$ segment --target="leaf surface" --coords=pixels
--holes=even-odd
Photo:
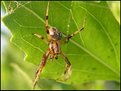
[[[61,46],[62,51],[64,52],[69,59],[72,65],[72,74],[70,78],[65,82],[70,83],[77,83],[89,81],[94,80],[115,80],[119,81],[120,77],[120,29],[119,24],[114,17],[108,6],[106,2],[103,1],[98,3],[94,2],[76,1],[52,1],[50,2],[49,11],[49,25],[52,26],[56,27],[65,35],[70,34],[76,31],[80,28],[85,24],[84,29],[85,27],[85,29],[75,36],[66,44]],[[37,33],[46,38],[45,23],[45,16],[47,4],[47,1],[35,1],[31,2],[23,1],[18,3],[20,4],[19,8],[14,2],[13,4],[14,8],[13,12],[3,17],[3,21],[6,26],[8,27],[12,34],[12,38],[11,39],[14,44],[15,44],[24,51],[26,55],[25,60],[26,60],[34,64],[39,65],[40,62],[42,58],[41,58],[43,54],[47,49],[48,47],[49,46],[45,43],[32,34]],[[59,59],[52,62],[49,59],[41,75],[41,77],[47,78],[50,79],[55,79],[55,80],[60,77],[63,72],[65,67],[65,63],[63,59],[59,55]],[[10,2],[5,1],[4,4],[6,8],[8,7]],[[84,24],[84,19],[86,16],[86,20]]]

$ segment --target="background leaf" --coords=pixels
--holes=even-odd
[[[51,3],[50,1],[49,14],[49,25],[57,27],[62,33],[67,34],[73,33],[73,32],[77,30],[83,25],[83,21],[86,16],[85,28],[84,31],[80,32],[79,34],[72,38],[68,44],[64,45],[62,45],[62,50],[67,56],[72,64],[72,73],[71,77],[67,80],[67,83],[79,83],[94,80],[115,80],[119,81],[120,77],[120,73],[119,75],[120,69],[120,38],[119,23],[117,22],[109,8],[106,2],[84,2],[78,1],[80,2],[74,1],[75,2],[70,1],[66,2],[67,1],[52,1]],[[12,2],[11,7],[13,7],[13,12],[9,11],[7,15],[3,17],[3,21],[6,26],[8,27],[12,34],[13,35],[11,39],[13,43],[23,50],[26,54],[25,60],[26,60],[34,64],[39,65],[42,56],[44,52],[48,47],[44,42],[33,35],[31,34],[37,33],[45,37],[46,37],[45,26],[45,15],[47,3],[47,1],[36,1],[32,2],[22,1],[23,2],[19,2],[20,6],[16,7],[17,6],[15,2]],[[61,76],[63,72],[65,67],[65,63],[61,57],[59,57],[59,59],[52,62],[48,60],[48,61],[41,75],[42,78],[56,79]],[[5,7],[7,8],[10,3],[11,2],[4,2]]]

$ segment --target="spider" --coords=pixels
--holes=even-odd
[[[45,38],[40,35],[36,33],[34,35],[41,39],[46,43],[47,43],[49,47],[45,53],[44,53],[42,57],[41,62],[36,72],[35,77],[33,84],[33,89],[35,88],[35,84],[36,85],[40,75],[43,69],[46,64],[46,62],[49,56],[53,61],[54,58],[57,59],[59,54],[62,56],[66,64],[65,70],[64,71],[64,75],[71,75],[71,70],[72,66],[70,62],[63,52],[62,52],[60,47],[61,43],[61,41],[63,41],[68,42],[70,38],[71,38],[75,35],[77,34],[84,29],[84,26],[78,30],[71,34],[70,34],[63,38],[65,40],[62,40],[62,33],[55,27],[49,27],[48,24],[48,14],[49,6],[49,2],[48,2],[46,10],[46,31],[48,40],[49,41],[45,40]]]

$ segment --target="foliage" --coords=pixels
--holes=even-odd
[[[70,78],[65,82],[68,83],[82,83],[87,81],[98,80],[114,80],[119,81],[120,77],[120,29],[119,24],[114,17],[108,6],[106,2],[102,1],[103,2],[95,2],[67,1],[69,2],[63,1],[52,1],[51,3],[50,1],[49,14],[49,25],[57,27],[63,34],[63,35],[72,33],[80,28],[83,23],[84,18],[86,17],[85,27],[84,31],[81,32],[70,40],[67,44],[60,46],[62,47],[62,51],[66,54],[72,64],[72,74]],[[11,2],[11,7],[13,8],[13,11],[10,10],[2,19],[4,23],[9,29],[11,32],[13,36],[12,35],[11,41],[24,51],[26,54],[25,60],[26,60],[34,64],[39,65],[42,56],[44,52],[49,47],[45,43],[32,34],[37,33],[45,37],[46,37],[45,26],[45,14],[47,5],[47,1],[35,1],[33,2],[23,1],[18,3],[21,5],[18,8],[15,2]],[[61,57],[59,57],[59,59],[52,62],[48,60],[48,61],[41,75],[41,78],[55,79],[56,80],[60,77],[63,72],[65,67],[65,63]],[[5,8],[7,9],[10,4],[7,0],[4,4]]]

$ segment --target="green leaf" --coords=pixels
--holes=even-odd
[[[67,44],[63,45],[61,45],[63,51],[69,59],[72,65],[72,74],[70,78],[65,82],[68,83],[79,83],[94,80],[114,80],[119,81],[120,77],[120,29],[119,24],[114,17],[108,6],[106,2],[103,1],[101,2],[70,1],[52,1],[50,2],[49,11],[49,25],[57,27],[63,34],[70,34],[78,30],[83,24],[84,18],[86,17],[85,25],[85,29],[71,39]],[[47,50],[48,46],[48,45],[41,40],[32,34],[36,33],[40,34],[42,36],[46,37],[45,24],[45,16],[47,4],[47,1],[35,1],[31,2],[23,1],[18,3],[21,5],[18,8],[14,1],[13,4],[13,12],[9,12],[2,19],[5,25],[8,27],[12,34],[12,38],[11,39],[14,44],[15,44],[24,51],[26,55],[25,60],[26,60],[34,64],[39,65],[40,62],[42,58],[43,53]],[[63,72],[65,67],[65,64],[64,59],[62,59],[59,55],[59,59],[52,62],[49,59],[41,75],[41,78],[55,79],[55,80],[60,77]],[[10,2],[3,2],[6,8],[7,8]]]

